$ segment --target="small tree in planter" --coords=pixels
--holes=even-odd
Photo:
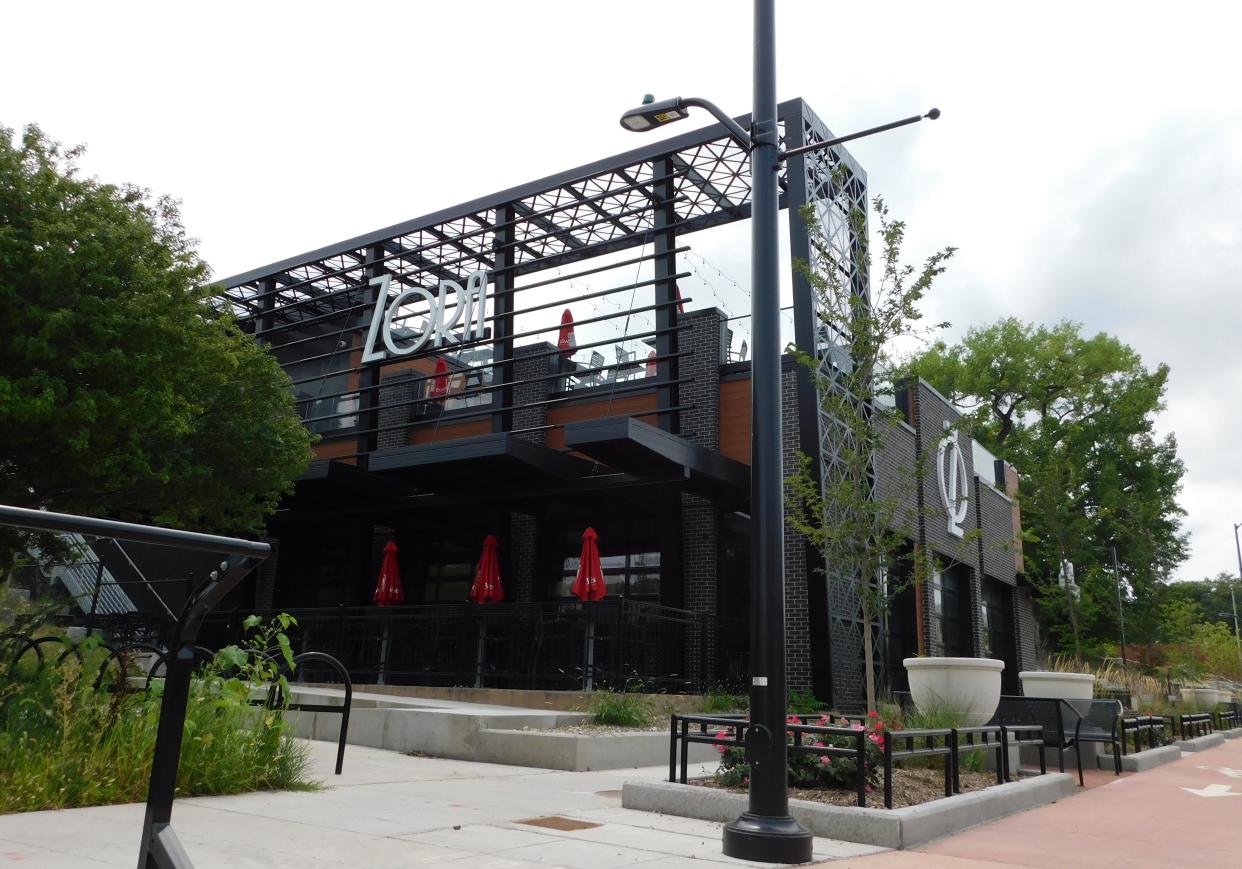
[[[874,459],[902,418],[899,410],[880,399],[893,393],[894,348],[903,339],[919,338],[948,324],[922,325],[919,304],[956,250],[949,246],[929,256],[920,269],[900,262],[906,223],[892,219],[882,198],[877,197],[873,205],[882,238],[881,279],[866,291],[841,279],[848,274],[810,206],[803,209],[815,262],[795,261],[795,269],[809,282],[817,300],[817,335],[825,335],[839,350],[828,374],[814,354],[792,350],[815,379],[823,416],[833,421],[835,448],[821,476],[809,456],[799,454],[797,471],[787,480],[788,521],[819,551],[830,574],[839,572],[857,594],[862,608],[866,701],[868,712],[876,709],[875,656],[870,626],[902,589],[931,575],[930,557],[915,550],[913,569],[902,581],[889,573],[906,546],[906,529],[913,529],[917,512],[914,488],[923,475],[924,463],[920,455],[907,473],[909,479],[890,492],[877,492]],[[848,217],[855,237],[866,238],[866,216],[857,209]],[[870,272],[871,258],[866,246],[854,252],[855,266],[863,276]]]

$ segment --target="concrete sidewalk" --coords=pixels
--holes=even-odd
[[[664,777],[667,768],[576,773],[406,756],[389,751],[351,746],[346,753],[344,776],[330,776],[335,746],[314,741],[309,744],[326,789],[312,793],[265,793],[177,800],[172,823],[198,869],[232,869],[236,867],[278,867],[328,869],[433,866],[515,869],[553,866],[586,869],[617,867],[716,867],[756,865],[721,857],[719,824],[621,809],[621,786],[625,779]],[[96,869],[135,866],[143,813],[141,804],[0,816],[0,864],[43,869]],[[817,861],[878,852],[878,848],[817,838],[814,851]],[[550,827],[521,822],[549,817]]]

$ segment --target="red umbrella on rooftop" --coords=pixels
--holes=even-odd
[[[476,603],[498,603],[505,599],[499,571],[497,552],[497,538],[490,534],[485,538],[482,552],[477,567],[473,583],[469,593],[470,599]]]
[[[652,349],[649,353],[646,364],[646,377],[655,377],[658,373],[658,367],[656,359],[657,355],[656,351]]]
[[[561,325],[558,335],[557,346],[565,356],[571,355],[577,347],[574,331],[574,323],[572,313],[567,307],[563,312],[561,318]]]
[[[445,358],[441,357],[437,359],[434,370],[434,378],[430,389],[428,393],[428,398],[433,399],[446,398],[449,384],[448,365]]]

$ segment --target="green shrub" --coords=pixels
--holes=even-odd
[[[826,710],[829,704],[815,697],[812,692],[792,689],[788,693],[788,711],[795,714],[813,714]]]
[[[146,796],[160,712],[162,683],[157,682],[150,693],[129,691],[124,679],[96,690],[93,683],[97,669],[68,654],[59,664],[46,663],[42,669],[9,668],[0,688],[0,813],[142,801]],[[248,703],[254,685],[281,681],[274,655],[290,660],[283,629],[293,622],[287,615],[270,627],[247,620],[255,638],[244,648],[225,649],[192,681],[177,783],[179,796],[235,793],[253,790],[310,789],[307,746],[287,734],[281,708],[257,708]]]
[[[852,757],[833,757],[803,752],[789,751],[787,755],[787,778],[789,786],[802,788],[853,789],[857,784],[857,761]],[[866,727],[860,724],[853,725],[854,729],[865,730],[864,749],[865,788],[869,791],[877,784],[882,773],[882,744],[884,724],[878,717],[870,717]],[[751,770],[745,759],[744,749],[716,746],[722,758],[714,778],[725,787],[740,787],[748,784]],[[830,746],[853,749],[857,745],[853,736],[816,736],[804,733],[803,745]],[[724,728],[713,734],[719,738],[733,738],[732,728]],[[817,722],[813,719],[807,723],[827,726],[831,724],[829,717],[823,714]],[[795,716],[789,716],[788,723],[803,723]],[[787,733],[786,741],[792,745],[793,737]]]
[[[600,725],[627,727],[647,727],[652,723],[653,713],[650,702],[646,697],[638,694],[615,691],[610,689],[602,689],[595,691],[591,701],[590,710],[592,723]]]
[[[709,715],[721,713],[744,712],[749,709],[749,696],[745,694],[728,693],[718,688],[711,688],[703,695],[702,712]]]

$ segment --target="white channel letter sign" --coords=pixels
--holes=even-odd
[[[474,340],[485,336],[487,280],[488,271],[480,270],[470,274],[465,288],[453,280],[440,281],[437,295],[424,288],[405,289],[385,307],[391,276],[387,274],[370,279],[369,284],[379,287],[378,299],[363,349],[362,364],[381,361],[388,355],[403,356],[416,353],[429,343],[434,348],[449,343]],[[426,326],[419,335],[403,345],[398,345],[398,338],[394,333],[393,321],[399,310],[417,299],[425,300],[428,306]],[[456,304],[446,321],[446,306],[450,289],[457,295]],[[464,328],[459,339],[453,332],[460,324]],[[384,348],[376,349],[377,338],[382,338]]]
[[[964,458],[956,433],[951,430],[950,424],[946,421],[943,426],[946,430],[937,448],[937,466],[939,489],[942,503],[948,516],[947,530],[949,534],[959,538],[965,536],[961,524],[967,516],[969,494],[967,474]]]

